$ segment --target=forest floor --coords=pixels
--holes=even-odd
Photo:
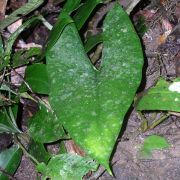
[[[136,133],[141,123],[141,120],[135,111],[132,108],[126,117],[121,135],[119,137],[112,159],[112,166],[115,177],[110,176],[100,168],[98,176],[98,180],[111,180],[115,179],[120,180],[132,180],[136,179],[141,180],[180,180],[180,115],[172,115],[165,120],[153,129],[146,132],[142,132]],[[144,64],[144,74],[141,89],[147,89],[155,85],[159,77],[163,77],[167,80],[170,80],[176,77],[180,77],[180,0],[160,0],[144,1],[142,0],[131,13],[130,17],[137,29],[143,45],[145,66]],[[146,159],[140,158],[138,154],[138,150],[144,139],[146,136],[156,134],[166,138],[171,146],[171,147],[167,149],[154,151],[150,159]],[[21,47],[24,46],[31,46],[33,42],[36,45],[43,46],[45,43],[49,32],[43,25],[39,25],[30,32],[22,35],[22,37],[24,44],[18,43],[16,45]],[[37,175],[33,163],[25,156],[23,156],[20,166],[14,176],[15,179],[20,180],[35,180]],[[60,9],[59,1],[48,0],[38,9],[42,14],[47,13],[47,20],[53,25]],[[100,5],[97,9],[97,12],[91,16],[90,21],[97,25],[102,20],[105,13],[111,6],[111,2],[101,7]],[[23,122],[22,126],[26,131],[27,117],[34,112],[37,106],[28,101],[24,103]],[[10,0],[5,8],[7,12],[13,11],[25,4],[27,0]],[[11,136],[4,134],[0,138],[0,151],[11,143]],[[88,27],[83,33],[85,34],[89,31],[95,34],[102,28],[97,26]],[[0,19],[4,19],[4,10],[0,0]],[[126,0],[120,0],[120,3],[126,8],[127,4]],[[51,146],[51,150],[56,150],[56,147]],[[151,113],[147,113],[147,116],[151,116]]]

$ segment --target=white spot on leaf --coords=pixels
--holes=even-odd
[[[169,87],[169,90],[173,92],[177,92],[180,93],[180,82],[176,82],[172,83]]]
[[[94,111],[91,112],[92,116],[96,116],[98,114]]]
[[[126,33],[127,31],[127,29],[122,29],[122,32]]]

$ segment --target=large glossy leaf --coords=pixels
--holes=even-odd
[[[29,134],[35,141],[43,143],[53,142],[58,140],[64,137],[64,131],[56,116],[43,105],[41,103],[39,106],[40,110],[29,120],[28,128],[28,132]]]
[[[91,170],[94,170],[94,172],[97,168],[97,164],[91,159],[87,157],[82,157],[78,155],[70,154],[59,154],[61,155],[57,155],[51,158],[47,166],[43,163],[39,164],[37,167],[38,171],[40,171],[43,175],[44,177],[48,177],[52,180],[81,180],[83,176]]]
[[[140,110],[160,110],[171,111],[175,111],[180,112],[180,77],[173,81],[175,82],[170,83],[164,80],[165,79],[160,79],[156,85],[156,86],[148,90],[148,92],[142,97],[137,105],[137,109]]]
[[[115,4],[115,6],[108,14],[103,25],[104,33],[104,47],[102,57],[102,64],[99,70],[96,70],[91,64],[86,55],[77,31],[74,24],[69,24],[64,30],[61,36],[57,42],[46,54],[47,60],[48,71],[51,84],[50,97],[50,102],[60,121],[73,139],[85,150],[88,155],[95,159],[109,170],[109,159],[121,127],[124,117],[132,102],[136,91],[141,80],[141,71],[143,63],[143,59],[140,41],[134,29],[128,16],[118,4]]]
[[[58,19],[55,25],[54,26],[54,27],[50,33],[50,35],[47,41],[49,43],[47,43],[45,48],[44,49],[45,52],[52,48],[59,38],[62,32],[66,26],[67,25],[70,23],[74,22],[73,21],[66,12],[62,12],[58,17]]]
[[[16,171],[17,167],[18,167],[21,160],[22,155],[22,151],[19,147],[15,146],[12,147],[6,150],[1,152],[0,155],[0,167],[7,172],[7,173],[12,174]],[[3,180],[8,180],[9,178],[0,172],[0,179]]]
[[[30,1],[26,4],[20,8],[15,11],[2,21],[0,23],[0,30],[2,30],[6,27],[19,19],[23,16],[24,16],[34,10],[44,2],[44,0],[32,0]]]
[[[41,94],[49,94],[49,80],[47,74],[46,66],[45,64],[41,64],[37,63],[39,64],[34,64],[27,67],[26,69],[25,76],[25,80],[31,88],[33,92],[35,92]]]

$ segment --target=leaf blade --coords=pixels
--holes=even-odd
[[[47,73],[46,65],[45,64],[41,64],[37,63],[39,64],[34,64],[27,67],[25,73],[25,80],[31,88],[33,92],[35,92],[41,94],[49,94],[49,81]]]
[[[145,158],[149,158],[154,150],[161,150],[165,148],[169,148],[170,146],[166,139],[160,136],[156,135],[153,135],[149,136],[145,139],[143,144],[139,152],[141,154],[139,155]]]
[[[81,0],[75,0],[71,1],[73,0],[68,0],[64,6],[63,9],[63,11],[67,13],[67,14],[71,14],[77,7],[78,9],[79,3],[80,5]]]
[[[155,86],[148,90],[147,94],[144,95],[139,101],[136,108],[138,109],[136,110],[158,110],[171,111],[175,111],[180,112],[180,93],[179,93],[175,91],[171,91],[171,88],[169,87],[173,86],[173,84],[179,83],[180,85],[180,78],[176,78],[173,83],[169,83],[163,79],[160,79]]]
[[[45,168],[44,164],[39,164],[37,167],[38,170],[43,173],[44,176],[47,177],[51,178],[53,180],[59,179],[60,180],[66,179],[71,180],[81,180],[83,176],[91,170],[96,170],[97,168],[97,164],[87,157],[82,157],[78,155],[70,154],[59,154],[61,155],[57,155],[51,158],[47,166]]]
[[[48,70],[48,73],[51,80],[50,101],[53,109],[57,114],[66,130],[68,131],[70,135],[86,152],[90,156],[96,160],[110,171],[109,164],[109,159],[121,127],[123,119],[133,100],[136,91],[141,80],[141,71],[143,63],[143,58],[141,45],[127,14],[116,4],[107,17],[105,21],[104,40],[104,45],[102,66],[99,71],[95,70],[86,55],[77,31],[74,24],[69,24],[64,30],[56,44],[46,54]],[[125,21],[122,25],[122,27],[117,26],[117,23],[122,23],[120,22]],[[61,76],[57,76],[56,69]],[[124,29],[128,23],[128,27],[125,31]],[[114,17],[118,18],[113,22]],[[126,79],[130,79],[128,84]],[[119,32],[119,28],[123,29]],[[129,51],[125,50],[129,47]],[[128,46],[121,46],[124,44]],[[118,51],[120,47],[122,50]],[[133,53],[129,56],[130,52]],[[126,103],[120,103],[124,101]],[[122,71],[125,75],[123,76]],[[109,23],[113,21],[110,25]]]
[[[33,140],[32,139],[29,145],[29,150],[28,148],[29,153],[35,157],[38,161],[39,162],[43,162],[47,164],[47,163],[51,156],[50,155],[46,150],[43,143],[37,142]]]
[[[22,151],[18,146],[14,146],[9,149],[5,150],[0,153],[0,167],[2,168],[9,173],[12,174],[14,173],[19,165],[22,155]],[[1,173],[0,174],[0,179],[4,180],[9,179],[6,176]]]
[[[50,35],[47,41],[46,48],[45,46],[44,52],[46,52],[50,49],[52,48],[59,38],[61,34],[66,26],[67,25],[71,23],[73,23],[73,21],[70,17],[66,12],[62,12],[58,17],[58,19],[56,23],[53,27],[53,28],[50,33]]]
[[[39,108],[40,108],[38,112],[32,117],[28,125],[28,132],[31,137],[36,141],[42,143],[47,143],[56,141],[64,137],[65,134],[61,124],[59,122],[55,114],[48,110],[45,106],[40,104]]]

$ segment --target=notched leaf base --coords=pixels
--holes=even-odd
[[[88,155],[96,160],[106,168],[110,173],[109,163],[109,159],[123,122],[123,119],[133,100],[136,91],[141,80],[143,61],[143,55],[140,42],[131,22],[128,16],[118,4],[115,4],[114,8],[110,11],[105,19],[103,27],[104,47],[102,57],[102,64],[98,72],[93,67],[89,59],[88,59],[76,28],[75,24],[68,24],[65,28],[57,42],[46,54],[49,78],[51,83],[50,96],[50,102],[53,109],[57,115],[59,120],[63,125],[73,139],[85,150]]]

